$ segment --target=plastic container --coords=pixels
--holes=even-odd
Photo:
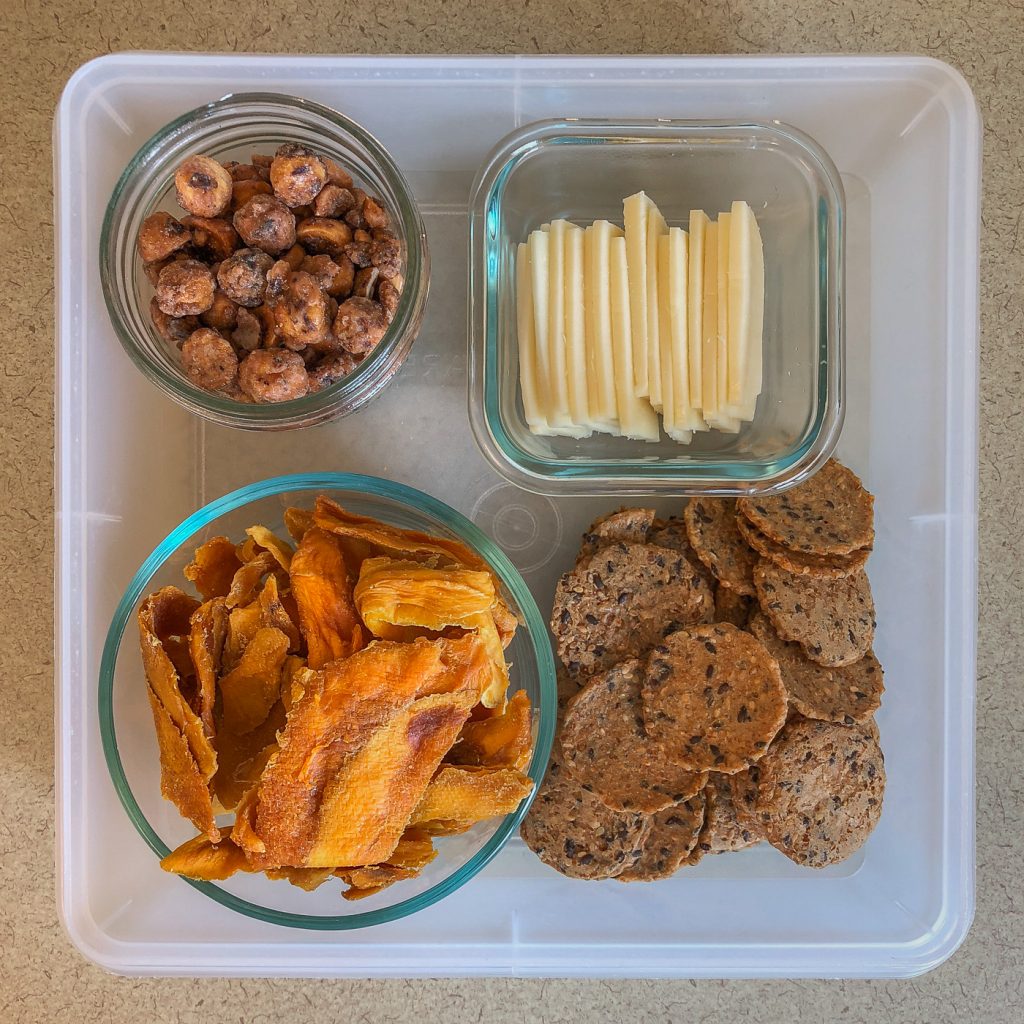
[[[298,97],[269,93],[236,93],[173,118],[143,144],[128,161],[110,196],[99,240],[101,280],[111,324],[131,360],[161,390],[190,411],[215,422],[256,430],[309,426],[350,412],[368,402],[390,381],[404,361],[420,327],[429,284],[429,254],[422,219],[406,179],[390,155],[366,129],[333,109]],[[272,154],[284,142],[296,142],[333,159],[352,174],[357,185],[383,201],[405,253],[405,284],[392,322],[382,340],[351,374],[326,389],[291,401],[268,404],[247,404],[195,387],[183,373],[178,351],[158,334],[148,311],[154,290],[144,272],[136,241],[142,221],[157,209],[184,216],[175,199],[173,177],[184,158],[201,153],[221,160],[248,163],[253,153]]]
[[[471,417],[477,441],[497,471],[516,484],[547,493],[633,493],[660,489],[677,493],[771,493],[801,480],[826,460],[838,440],[843,411],[843,299],[844,199],[842,183],[827,153],[808,136],[782,123],[575,119],[532,122],[503,139],[485,162],[471,201],[471,313],[473,352],[471,367]],[[738,198],[747,201],[755,213],[763,241],[765,268],[764,379],[754,418],[735,434],[714,430],[695,433],[691,444],[681,445],[664,435],[655,444],[598,433],[582,440],[531,434],[521,404],[516,319],[516,246],[542,224],[562,217],[583,226],[601,218],[622,225],[624,196],[646,190],[670,225],[689,226],[690,209],[704,209],[712,219]]]
[[[951,68],[927,58],[262,57],[188,54],[115,54],[84,66],[69,81],[55,122],[58,328],[56,636],[57,888],[61,918],[78,949],[110,970],[129,974],[355,976],[519,975],[600,977],[907,976],[931,969],[952,953],[967,932],[974,908],[974,741],[979,169],[980,126],[971,91]],[[106,628],[131,576],[160,538],[212,498],[277,472],[357,471],[417,486],[468,516],[509,555],[544,611],[590,520],[622,504],[622,497],[550,499],[509,485],[479,452],[467,421],[468,196],[481,165],[499,140],[524,122],[568,117],[784,120],[819,141],[840,171],[846,196],[846,417],[838,452],[877,496],[877,539],[869,567],[878,613],[877,653],[886,670],[887,692],[879,720],[889,782],[882,821],[857,859],[820,873],[800,869],[768,848],[711,859],[656,886],[576,883],[556,875],[514,838],[474,880],[435,906],[380,927],[342,933],[280,928],[232,913],[172,877],[153,879],[153,854],[127,819],[105,769],[97,709],[97,682]],[[123,355],[105,314],[95,255],[104,203],[125,165],[144,139],[183,111],[245,88],[271,88],[335,106],[372,130],[406,173],[420,205],[435,256],[431,300],[406,366],[389,388],[357,414],[311,430],[256,434],[205,423],[154,390]],[[650,503],[664,513],[679,507],[666,495]]]

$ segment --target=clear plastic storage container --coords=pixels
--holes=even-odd
[[[71,76],[55,120],[58,337],[56,634],[57,884],[60,915],[79,950],[108,969],[129,974],[359,976],[531,975],[550,976],[908,976],[935,967],[963,941],[973,914],[977,339],[980,125],[973,96],[961,77],[942,63],[915,57],[627,57],[313,57],[125,53],[95,60]],[[209,499],[280,472],[357,471],[417,486],[466,514],[508,553],[544,612],[588,522],[623,503],[621,498],[546,497],[508,484],[476,448],[467,416],[468,197],[481,165],[500,139],[530,121],[568,117],[785,121],[820,142],[838,168],[846,196],[846,417],[838,452],[877,496],[877,537],[869,569],[878,611],[877,651],[888,686],[879,721],[889,783],[881,822],[857,858],[821,872],[800,869],[767,847],[714,858],[658,884],[580,883],[558,876],[515,839],[470,883],[440,903],[400,921],[347,933],[308,931],[251,921],[154,869],[154,856],[127,818],[106,772],[96,706],[104,634],[129,579],[160,539]],[[240,89],[279,90],[340,109],[374,133],[402,167],[418,200],[434,258],[431,292],[419,338],[393,384],[354,416],[302,431],[252,433],[203,422],[154,390],[125,356],[105,314],[96,255],[104,205],[120,173],[143,141],[182,112]],[[671,513],[680,503],[665,494],[651,505]]]

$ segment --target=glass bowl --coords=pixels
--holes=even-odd
[[[429,258],[425,229],[407,180],[381,144],[368,131],[336,111],[304,99],[276,94],[250,93],[232,95],[186,113],[157,132],[133,157],[113,190],[102,226],[99,255],[102,287],[111,322],[125,351],[141,371],[169,397],[196,414],[222,424],[253,429],[278,429],[316,424],[352,411],[371,399],[398,372],[420,327],[429,284]],[[162,339],[150,320],[149,305],[153,292],[135,242],[143,220],[158,209],[183,217],[174,197],[173,176],[185,156],[201,153],[226,161],[248,163],[253,152],[272,154],[284,142],[301,143],[339,162],[365,191],[382,199],[392,216],[392,227],[405,252],[405,282],[396,313],[383,339],[349,376],[322,391],[294,400],[271,404],[246,404],[196,388],[183,373],[176,347]]]
[[[839,175],[827,154],[811,138],[782,123],[572,119],[535,122],[508,136],[492,152],[479,173],[472,198],[470,252],[470,416],[477,444],[498,472],[521,487],[548,494],[708,493],[725,495],[775,492],[802,480],[827,459],[838,439],[844,411],[843,292],[844,194]],[[728,211],[733,200],[746,200],[754,211],[763,238],[765,269],[764,382],[754,418],[736,433],[700,432],[687,447],[665,437],[651,444],[597,433],[583,440],[532,435],[526,423],[519,386],[515,278],[516,245],[544,223],[561,218],[583,225],[602,218],[621,225],[623,198],[642,189],[652,197],[670,225],[688,226],[689,210]]]
[[[402,527],[462,540],[488,562],[502,583],[504,597],[522,623],[508,649],[512,690],[525,688],[533,707],[535,744],[527,774],[539,783],[545,770],[555,730],[556,706],[554,663],[546,626],[525,583],[501,550],[468,520],[441,502],[414,489],[373,477],[350,474],[316,474],[277,477],[239,489],[193,513],[161,542],[136,572],[115,612],[103,650],[98,691],[99,722],[107,768],[124,809],[155,856],[152,866],[154,884],[171,881],[156,862],[196,831],[160,793],[159,757],[138,644],[136,612],[144,596],[170,583],[189,590],[181,574],[197,546],[214,535],[244,536],[244,528],[258,522],[284,534],[282,513],[290,504],[311,507],[316,494],[326,494],[351,510]],[[182,880],[228,908],[261,921],[305,929],[343,930],[384,923],[419,911],[455,891],[477,874],[515,833],[531,801],[532,795],[512,815],[478,824],[465,834],[437,839],[438,855],[417,879],[401,882],[375,895],[349,904],[341,899],[338,883],[331,881],[312,893],[254,874],[240,874],[222,883]]]

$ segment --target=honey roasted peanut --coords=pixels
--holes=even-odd
[[[294,245],[296,240],[295,218],[291,210],[276,196],[256,195],[233,215],[233,225],[247,246],[257,248],[272,255],[276,255],[286,251]]]
[[[270,166],[270,182],[276,195],[289,207],[299,207],[312,203],[327,182],[327,172],[321,160],[309,150],[293,144],[287,144],[279,148]]]
[[[319,391],[331,386],[344,378],[354,370],[358,364],[354,357],[349,353],[343,352],[333,355],[326,356],[308,370],[309,384],[309,391],[314,392]]]
[[[190,381],[205,390],[218,391],[234,382],[238,373],[238,359],[230,343],[216,331],[209,328],[200,328],[191,334],[184,343],[181,350],[182,364]]]
[[[302,357],[298,353],[282,349],[258,349],[245,357],[239,368],[239,387],[258,403],[270,403],[290,400],[304,396],[309,391],[309,380]]]
[[[271,256],[261,250],[250,248],[238,249],[233,255],[225,259],[218,270],[217,283],[226,295],[241,306],[254,307],[259,305],[263,302],[267,281],[267,274],[274,262]]]
[[[170,214],[164,211],[158,211],[145,219],[141,227],[137,240],[137,247],[145,264],[165,260],[191,243],[192,239],[191,233],[185,225]]]
[[[187,259],[169,264],[160,271],[156,291],[156,296],[160,309],[169,316],[200,315],[213,305],[214,291],[214,278],[206,265],[196,260]]]
[[[203,255],[214,261],[222,261],[232,254],[238,246],[238,235],[230,223],[222,218],[207,218],[190,215],[182,219],[183,223],[191,230],[193,246]]]
[[[381,305],[370,299],[353,296],[340,305],[333,327],[333,335],[345,350],[356,355],[362,355],[373,349],[383,337],[387,330],[388,322]]]
[[[174,178],[177,201],[183,209],[196,216],[212,218],[219,216],[227,210],[232,194],[232,181],[230,173],[218,162],[210,157],[196,154],[186,159],[177,170]]]

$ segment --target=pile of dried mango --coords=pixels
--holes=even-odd
[[[436,855],[433,838],[466,831],[476,822],[513,812],[534,786],[524,773],[532,750],[532,708],[524,690],[506,698],[509,676],[504,653],[518,626],[488,565],[460,542],[400,529],[347,511],[321,495],[312,511],[290,507],[283,518],[295,546],[256,524],[241,544],[216,536],[197,550],[184,575],[202,600],[169,586],[145,598],[138,615],[143,660],[160,753],[161,791],[200,832],[162,860],[163,869],[198,879],[222,880],[239,871],[260,871],[311,891],[333,876],[346,882],[345,899],[358,899],[418,874]],[[218,826],[217,815],[234,811],[234,823]]]

